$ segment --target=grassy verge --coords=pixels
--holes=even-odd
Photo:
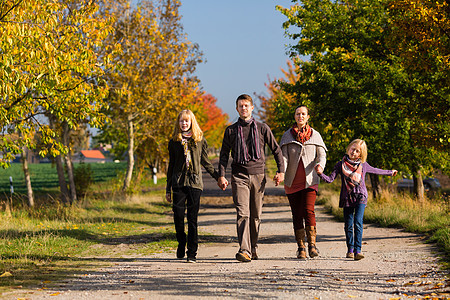
[[[176,244],[172,221],[169,212],[171,208],[164,200],[163,189],[140,196],[132,196],[127,198],[109,195],[108,198],[85,201],[70,207],[65,207],[58,204],[43,206],[32,211],[18,208],[12,211],[12,216],[8,216],[4,213],[0,214],[3,221],[0,225],[0,276],[0,292],[13,287],[18,288],[33,285],[40,285],[44,288],[58,278],[69,276],[82,276],[87,270],[115,261],[128,254],[138,254],[146,255],[175,248]]]
[[[450,265],[450,227],[449,204],[441,199],[428,199],[422,202],[415,200],[410,196],[406,194],[399,194],[391,192],[385,190],[379,199],[374,199],[369,196],[368,204],[364,216],[364,223],[375,223],[385,227],[390,227],[403,228],[408,231],[427,235],[429,237],[428,241],[436,243],[442,255],[444,264],[448,269]],[[330,212],[340,220],[343,221],[343,214],[342,209],[338,207],[340,182],[334,182],[329,185],[322,184],[320,188],[321,192],[318,203],[323,204],[327,209]]]

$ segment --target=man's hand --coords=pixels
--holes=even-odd
[[[277,186],[284,180],[284,173],[276,173],[276,174],[273,179],[276,187]]]
[[[172,201],[171,197],[171,193],[169,192],[167,192],[165,197],[167,202],[171,203]]]
[[[227,179],[223,176],[219,177],[218,180],[217,185],[218,185],[220,189],[225,190],[228,185],[228,183]]]
[[[323,173],[323,169],[318,163],[315,167],[315,169],[317,173],[317,174],[321,175]]]

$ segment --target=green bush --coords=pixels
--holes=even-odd
[[[94,175],[90,164],[80,163],[74,170],[74,180],[77,196],[78,197],[83,197],[86,193],[89,187],[93,182],[93,177]]]

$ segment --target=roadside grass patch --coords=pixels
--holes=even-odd
[[[68,207],[57,204],[40,207],[34,210],[22,209],[14,209],[10,218],[3,211],[0,216],[5,221],[0,224],[0,275],[5,274],[0,280],[0,292],[15,287],[52,284],[51,282],[62,277],[78,276],[87,270],[111,263],[130,255],[149,255],[153,253],[171,250],[177,245],[173,227],[170,204],[164,202],[164,190],[141,195],[117,197],[109,200],[99,199],[93,199]]]

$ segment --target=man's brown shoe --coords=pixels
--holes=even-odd
[[[251,259],[248,254],[239,252],[236,255],[236,259],[241,262],[251,262]]]

